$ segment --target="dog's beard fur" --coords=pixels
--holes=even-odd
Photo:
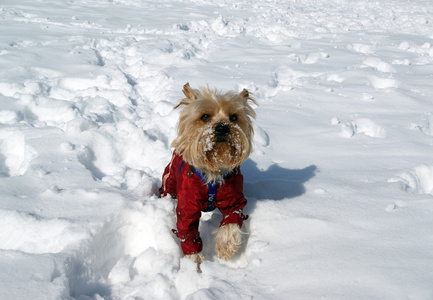
[[[240,94],[232,92],[222,93],[216,90],[212,91],[208,88],[202,88],[194,91],[187,83],[183,91],[186,96],[176,107],[185,105],[180,114],[178,129],[178,135],[172,144],[178,154],[182,154],[184,160],[202,172],[208,182],[221,180],[226,173],[235,168],[247,159],[252,150],[253,129],[251,119],[255,117],[255,113],[248,101],[255,103],[245,88]],[[224,136],[217,135],[215,128],[219,125],[228,129],[228,134]]]
[[[236,125],[229,125],[230,133],[225,142],[219,142],[218,138],[215,134],[215,126],[211,124],[203,126],[197,125],[196,134],[189,134],[188,145],[184,148],[183,153],[184,160],[193,165],[203,173],[208,181],[216,181],[224,174],[238,166],[249,156],[251,147],[248,142],[248,139],[242,129]],[[195,130],[190,129],[192,133]]]

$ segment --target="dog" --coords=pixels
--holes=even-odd
[[[237,252],[242,242],[242,223],[249,217],[243,214],[243,210],[247,202],[243,194],[243,177],[239,167],[249,156],[252,151],[253,133],[252,119],[257,116],[251,104],[258,104],[246,89],[239,93],[231,91],[223,92],[203,87],[193,90],[187,82],[182,89],[185,96],[175,108],[183,107],[180,113],[177,135],[171,145],[174,149],[172,159],[165,169],[162,179],[162,185],[159,191],[162,197],[169,195],[177,200],[176,210],[177,226],[173,231],[180,240],[183,253],[197,264],[198,270],[204,259],[202,252],[202,241],[198,228],[202,211],[211,211],[218,208],[222,214],[223,218],[218,229],[214,233],[216,237],[216,250],[220,259],[227,260]]]

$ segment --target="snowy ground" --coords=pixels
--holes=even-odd
[[[281,0],[258,1],[202,0],[154,1],[126,0],[1,0],[0,15],[0,299],[433,299],[433,1],[409,1]],[[155,195],[163,169],[170,159],[178,112],[172,110],[182,96],[181,89],[187,81],[194,87],[207,84],[224,90],[249,88],[258,101],[254,153],[243,166],[249,219],[245,224],[246,235],[241,253],[227,263],[218,261],[211,232],[219,225],[219,213],[203,215],[201,226],[207,260],[202,266],[203,274],[196,273],[194,264],[182,257],[177,238],[170,232],[174,225],[173,202],[168,199],[157,199]]]

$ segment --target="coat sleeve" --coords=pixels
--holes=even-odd
[[[227,179],[225,187],[223,189],[221,197],[225,198],[221,203],[219,208],[223,216],[220,226],[223,226],[231,223],[235,223],[242,227],[243,221],[249,217],[243,214],[243,209],[247,202],[243,194],[243,177],[241,173],[239,167],[236,171],[236,174]]]
[[[160,190],[159,188],[160,197],[164,197],[169,194],[174,198],[178,197],[177,196],[177,181],[176,174],[177,176],[176,169],[178,168],[179,160],[180,157],[177,154],[173,153],[170,163],[167,165],[164,171],[162,178],[162,184]]]

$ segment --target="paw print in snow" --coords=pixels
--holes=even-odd
[[[386,138],[386,131],[384,128],[373,121],[367,118],[359,118],[352,121],[344,122],[340,122],[337,118],[333,118],[330,122],[334,125],[340,125],[341,130],[341,134],[343,137],[350,138],[354,136],[359,134],[364,135],[375,138]]]

